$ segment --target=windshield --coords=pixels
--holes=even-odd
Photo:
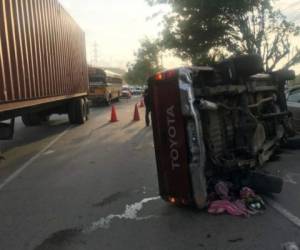
[[[99,76],[90,76],[89,79],[90,83],[101,83],[101,84],[105,83],[105,79],[103,77]]]

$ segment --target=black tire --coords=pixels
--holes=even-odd
[[[116,102],[120,102],[121,93],[119,92],[118,91],[118,95],[116,99]]]
[[[68,115],[70,124],[76,124],[76,113],[75,106],[75,102],[74,100],[72,101],[68,104]]]
[[[245,56],[240,56],[233,59],[233,62],[236,69],[237,74],[242,76],[243,77],[249,77],[249,76],[264,72],[263,61],[261,57],[257,55],[243,55]]]
[[[260,56],[256,55],[242,55],[244,56],[239,56],[228,59],[223,61],[216,65],[215,64],[215,68],[222,78],[222,81],[226,84],[230,84],[235,83],[240,79],[246,79],[252,75],[265,72],[264,71],[263,62]]]
[[[37,114],[27,114],[22,116],[22,120],[25,126],[30,127],[34,126],[38,126],[42,124],[42,118]]]
[[[43,123],[46,122],[44,123],[49,122],[50,118],[50,115],[44,115],[40,117],[42,123],[43,121]]]
[[[89,120],[90,109],[89,108],[89,102],[87,98],[84,98],[85,108],[85,112],[86,116],[85,119],[86,121]]]
[[[110,93],[107,97],[106,95],[106,105],[109,106],[110,106],[112,101],[112,97]]]
[[[86,107],[84,98],[78,98],[80,99],[76,99],[70,102],[68,109],[68,114],[70,123],[73,124],[78,124],[80,125],[85,123],[86,119]]]
[[[283,181],[281,178],[274,176],[255,172],[250,174],[244,184],[259,193],[262,194],[281,193],[283,186]]]

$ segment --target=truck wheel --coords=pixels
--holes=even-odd
[[[229,59],[223,61],[214,66],[220,74],[221,74],[223,82],[226,84],[231,84],[235,82],[240,78],[248,78],[249,76],[264,72],[263,63],[261,57],[256,55],[242,55],[244,56],[239,56]]]
[[[239,56],[233,59],[234,65],[236,69],[237,74],[242,76],[243,77],[249,77],[249,76],[264,72],[263,62],[261,57],[257,55],[246,55],[242,56]]]
[[[86,116],[85,119],[88,120],[89,120],[89,116],[90,112],[88,99],[86,98],[84,98],[85,108],[85,112]]]
[[[116,102],[119,102],[120,100],[120,92],[118,92],[116,100]]]
[[[112,97],[110,93],[107,97],[106,95],[106,103],[109,107],[111,105],[112,99]]]
[[[27,114],[22,116],[22,120],[25,126],[30,127],[34,126],[38,126],[41,125],[42,121],[41,117],[37,114]]]
[[[50,115],[44,115],[40,117],[42,123],[43,122],[49,122],[50,119]]]
[[[283,185],[283,180],[279,177],[255,172],[250,174],[246,180],[244,180],[244,185],[249,187],[253,189],[257,192],[261,194],[267,194],[278,193],[278,194],[282,191]]]
[[[79,98],[81,99],[76,99],[70,102],[68,109],[68,114],[70,123],[73,124],[84,124],[84,123],[86,120],[86,107],[85,103],[84,98]]]

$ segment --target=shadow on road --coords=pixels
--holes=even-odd
[[[137,142],[147,142],[151,140],[151,141],[153,140],[152,133],[152,128],[150,127],[145,127],[140,130],[139,131],[139,132],[132,137],[132,141]]]
[[[132,121],[121,128],[124,130],[134,125],[136,123]]]
[[[67,120],[63,119],[52,120],[42,125],[34,127],[26,127],[22,124],[18,123],[16,127],[15,134],[13,139],[9,141],[1,141],[0,146],[0,150],[4,153],[15,147],[20,147],[28,144],[35,143],[58,134],[62,132],[70,126],[69,122]]]
[[[288,142],[284,147],[284,149],[293,150],[299,150],[300,148],[300,137],[296,137],[296,138],[288,140]]]

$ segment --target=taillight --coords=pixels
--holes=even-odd
[[[169,79],[175,77],[177,73],[177,70],[168,70],[170,71],[161,72],[156,74],[155,76],[155,80],[159,81]]]
[[[155,75],[155,80],[159,81],[162,80],[163,80],[163,74],[161,73],[159,73]]]
[[[169,199],[170,203],[175,204],[176,204],[177,201],[176,198],[172,197],[169,197]]]

